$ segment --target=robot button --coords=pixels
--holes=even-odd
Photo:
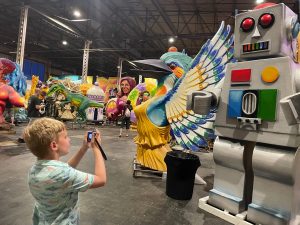
[[[248,119],[244,120],[248,123],[251,121]]]
[[[275,82],[278,78],[279,76],[279,72],[277,68],[273,66],[267,66],[269,67],[265,67],[262,72],[261,75],[262,80],[267,83],[271,83]]]

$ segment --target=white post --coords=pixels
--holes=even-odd
[[[118,67],[118,76],[117,83],[118,91],[121,91],[121,86],[120,88],[121,83],[122,73],[122,64],[124,59],[123,58],[119,58]]]
[[[139,75],[139,83],[138,81],[139,84],[142,83],[143,78],[142,75]]]
[[[93,42],[89,40],[86,40],[84,46],[83,62],[82,69],[82,84],[87,83],[87,78],[88,68],[89,52],[90,44]]]

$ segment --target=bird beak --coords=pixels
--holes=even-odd
[[[176,67],[173,71],[173,72],[177,78],[179,78],[184,74],[184,70],[181,68],[180,67]]]
[[[164,71],[168,71],[172,73],[172,71],[166,64],[166,63],[159,59],[148,59],[144,60],[139,60],[133,61],[134,63],[148,65],[161,69],[166,70]]]

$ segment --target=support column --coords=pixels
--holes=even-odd
[[[21,69],[23,69],[24,54],[25,44],[26,32],[27,26],[28,12],[29,6],[23,6],[21,9],[20,21],[19,28],[18,40],[17,47],[16,61],[20,66]]]
[[[139,79],[138,84],[142,83],[143,79],[143,76],[141,75],[139,75]]]
[[[87,40],[85,41],[84,50],[83,58],[82,75],[82,83],[87,83],[87,78],[88,68],[89,52],[90,44],[93,42],[89,40]]]
[[[118,65],[118,74],[117,83],[118,91],[121,91],[120,82],[121,82],[122,74],[122,64],[124,59],[123,58],[119,58]]]

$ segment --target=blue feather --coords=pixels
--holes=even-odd
[[[179,129],[178,129],[175,127],[173,127],[173,132],[175,136],[180,137],[181,137]]]
[[[237,59],[233,57],[233,58],[230,59],[229,63],[235,63],[239,61]]]
[[[216,81],[218,81],[222,79],[225,75],[225,73],[223,72],[219,74],[216,76]]]
[[[204,115],[194,114],[193,116],[198,119],[201,119],[202,120],[202,124],[205,124],[207,119],[210,119],[214,117],[214,114],[212,113],[208,113],[210,114]]]
[[[232,57],[234,53],[234,49],[233,48],[229,48],[227,53],[227,57],[230,58]]]
[[[188,149],[188,148],[185,144],[181,139],[181,137],[179,143],[184,149]]]
[[[187,134],[189,133],[189,130],[182,124],[176,124],[177,127],[182,133]]]
[[[223,30],[223,32],[220,37],[221,40],[225,40],[228,36],[230,32],[231,28],[231,26],[229,25],[227,25],[226,29]]]
[[[231,47],[234,41],[234,38],[232,34],[231,37],[227,40],[225,44],[224,44],[226,48],[227,48]]]
[[[187,124],[188,128],[192,130],[193,130],[197,129],[197,125],[196,125],[193,123],[189,121]]]
[[[211,40],[207,40],[207,41],[202,47],[197,55],[193,61],[192,66],[191,64],[191,69],[195,67],[195,66],[199,64],[199,61],[201,57],[205,51],[207,47],[208,45],[209,47],[210,41]]]
[[[197,118],[195,122],[199,125],[205,124],[207,122],[203,119],[199,118]]]
[[[190,141],[189,140],[186,144],[186,145],[188,148],[189,149],[193,151],[195,151],[199,150],[199,147],[195,145]]]
[[[218,49],[211,51],[207,57],[209,60],[213,60],[216,56],[218,52]]]
[[[216,136],[212,130],[207,129],[205,133],[205,137],[208,139],[215,139],[216,137]]]
[[[203,147],[207,146],[208,145],[206,140],[203,138],[199,136],[196,136],[195,138],[196,140],[194,141],[197,141],[197,145]]]
[[[225,65],[221,64],[221,65],[216,66],[218,67],[213,68],[213,75],[216,75],[220,73],[225,69]]]
[[[216,59],[212,61],[213,66],[215,67],[219,65],[222,61],[222,58],[220,57],[218,58],[216,58]]]

